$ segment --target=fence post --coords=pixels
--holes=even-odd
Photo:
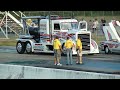
[[[74,11],[72,11],[72,18],[74,18]]]
[[[92,16],[92,10],[91,12],[91,18]]]
[[[85,15],[85,10],[84,12],[84,17]]]
[[[112,17],[114,14],[112,10],[112,12]]]
[[[103,17],[104,15],[104,10],[103,12]]]
[[[64,10],[63,12],[63,18],[64,16]]]

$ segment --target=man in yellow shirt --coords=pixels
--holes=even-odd
[[[82,43],[80,38],[79,36],[76,43],[76,47],[78,59],[77,58],[76,64],[83,64],[82,61]]]
[[[72,65],[72,49],[74,45],[73,42],[69,38],[68,36],[66,42],[65,42],[65,45],[64,45],[66,49],[66,52],[67,52],[67,64],[66,65],[69,65],[69,64]],[[69,60],[69,57],[70,57],[70,60]],[[69,56],[69,55],[71,55]],[[70,62],[69,62],[70,61]]]
[[[62,49],[61,48],[61,44],[57,36],[56,37],[53,43],[54,53],[54,64],[57,65],[61,66],[63,64],[60,64],[61,54]]]
[[[32,23],[32,20],[31,19],[27,19],[26,22],[30,27]]]

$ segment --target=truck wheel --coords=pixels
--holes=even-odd
[[[66,55],[66,51],[64,47],[64,42],[62,45],[62,50],[63,50],[61,54],[64,56]]]
[[[105,54],[110,54],[111,52],[108,47],[105,47]]]
[[[23,54],[25,51],[25,43],[24,43],[20,41],[18,41],[16,45],[16,49],[19,54]]]
[[[31,54],[32,52],[32,47],[30,42],[27,42],[26,45],[26,52],[27,54]]]

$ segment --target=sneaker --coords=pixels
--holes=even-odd
[[[76,62],[76,64],[81,64],[78,62]]]
[[[56,65],[61,66],[63,65],[59,63]]]
[[[53,64],[56,65],[58,64]]]
[[[85,63],[80,62],[80,65],[83,65]]]

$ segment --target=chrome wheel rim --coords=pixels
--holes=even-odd
[[[106,47],[106,53],[110,52],[109,51],[108,47]]]
[[[18,52],[21,52],[22,48],[22,47],[21,43],[18,43],[17,48]]]
[[[31,47],[30,43],[27,43],[26,48],[26,50],[28,53],[31,52]]]
[[[66,50],[64,46],[63,49],[63,54],[66,54]]]

